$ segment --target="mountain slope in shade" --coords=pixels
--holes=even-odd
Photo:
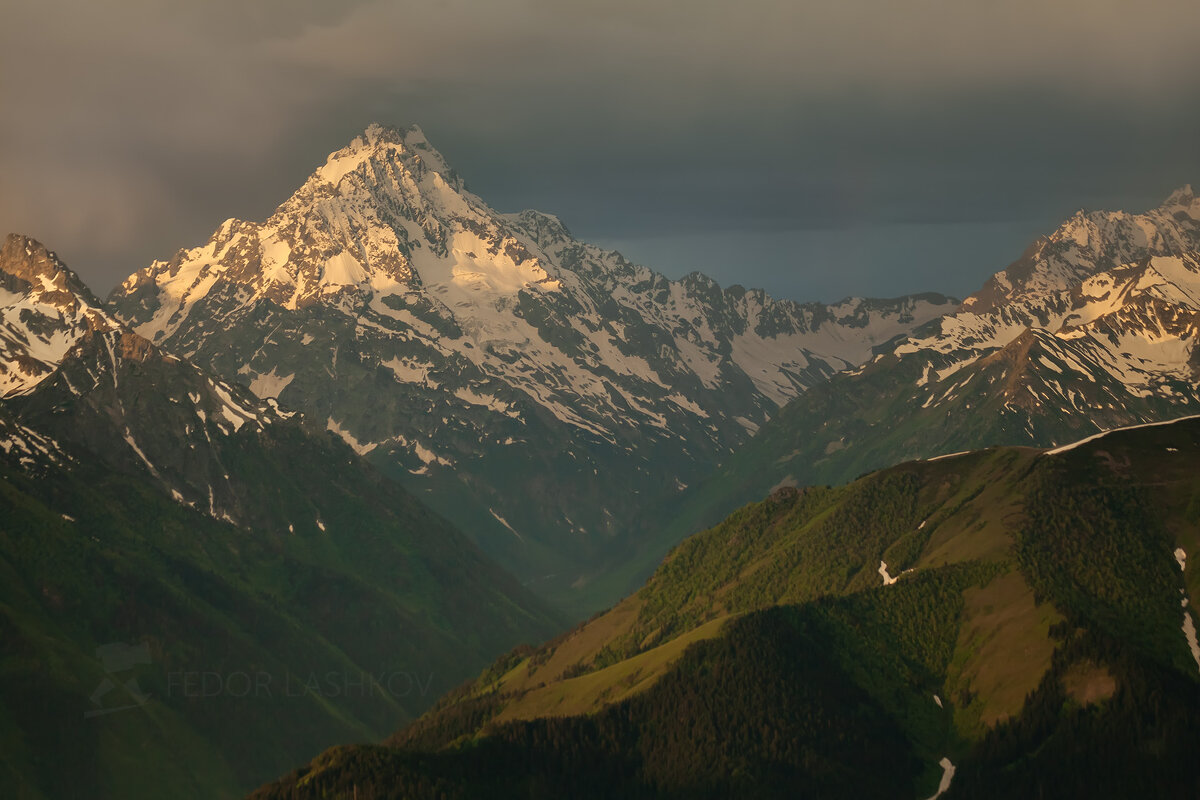
[[[782,490],[679,545],[642,590],[607,613],[538,648],[514,651],[382,747],[339,747],[252,796],[302,798],[357,791],[363,797],[522,797],[533,791],[577,797],[930,797],[942,783],[947,798],[1193,796],[1200,770],[1191,754],[1199,744],[1200,661],[1191,602],[1200,588],[1200,527],[1194,512],[1200,493],[1200,418],[1110,433],[1049,452],[1023,448],[999,448],[886,469],[844,486]]]
[[[558,620],[462,535],[328,432],[236,385],[224,383],[124,328],[84,331],[36,386],[0,401],[0,725],[5,754],[0,781],[32,797],[72,797],[84,785],[94,797],[231,797],[336,741],[377,738],[422,710],[437,694],[516,642],[548,635]],[[137,688],[96,693],[107,672],[136,672]],[[103,656],[114,649],[145,655],[128,667],[111,666]]]
[[[679,523],[702,527],[737,505],[763,496],[775,485],[838,481],[905,459],[927,457],[997,444],[1051,446],[1108,428],[1172,418],[1200,410],[1200,349],[1200,202],[1186,189],[1175,192],[1162,207],[1142,215],[1102,212],[1075,216],[964,304],[961,311],[933,321],[860,368],[839,375],[784,407],[747,446],[726,461],[719,472],[682,500]],[[996,287],[1002,284],[1010,295],[997,301]],[[1113,259],[1129,259],[1118,266],[1107,266]]]
[[[131,275],[109,298],[112,310],[142,335],[325,423],[359,452],[398,475],[520,573],[560,592],[586,581],[598,562],[627,546],[646,507],[697,479],[765,422],[781,404],[838,371],[862,362],[877,348],[953,307],[948,299],[933,294],[886,301],[851,299],[833,306],[776,301],[760,291],[721,287],[698,273],[673,282],[614,253],[577,241],[556,218],[535,211],[501,215],[471,192],[419,130],[373,127],[337,152],[262,224],[229,219],[208,242]]]
[[[92,330],[111,330],[119,326],[76,275],[61,263],[56,255],[34,240],[11,233],[0,248],[0,397],[29,390],[48,375],[64,354],[82,334]]]

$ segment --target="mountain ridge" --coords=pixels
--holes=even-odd
[[[1131,790],[1184,798],[1196,785],[1196,764],[1183,756],[1200,738],[1188,708],[1200,694],[1200,659],[1188,599],[1200,590],[1194,556],[1200,537],[1193,511],[1200,490],[1194,465],[1200,446],[1200,422],[1193,418],[1112,431],[1056,449],[994,448],[887,468],[843,486],[780,490],[679,545],[637,595],[537,648],[516,649],[382,746],[337,748],[253,794],[255,798],[312,797],[353,788],[382,797],[520,796],[535,790],[589,797],[794,796],[798,786],[819,797],[1012,797],[1126,796]],[[900,755],[883,777],[862,766],[866,749]]]
[[[981,290],[963,301],[964,310],[983,312],[994,311],[1001,305],[1067,289],[1092,275],[1148,256],[1185,254],[1200,248],[1196,224],[1200,217],[1200,207],[1189,183],[1171,192],[1158,206],[1140,214],[1117,211],[1078,211],[1049,235],[1037,238],[1016,262],[989,279]]]
[[[4,323],[0,330],[0,397],[30,390],[49,374],[57,361],[78,338],[88,331],[113,329],[119,325],[77,275],[62,263],[54,253],[35,240],[12,232],[0,247],[0,318]]]
[[[558,219],[534,210],[501,215],[471,192],[418,130],[372,126],[320,166],[263,224],[227,220],[206,244],[140,270],[113,291],[108,306],[139,333],[318,420],[434,505],[527,581],[551,576],[552,592],[569,599],[594,577],[594,564],[619,556],[648,504],[679,492],[763,424],[780,404],[951,307],[949,299],[933,294],[882,301],[851,300],[834,306],[792,303],[695,275],[673,282],[610,251],[574,240]],[[513,481],[516,473],[537,477],[523,486]],[[591,606],[612,598],[605,589]]]
[[[863,365],[842,372],[783,407],[746,446],[725,461],[715,475],[686,494],[673,507],[677,520],[666,538],[710,525],[737,505],[754,500],[778,485],[836,482],[904,460],[995,445],[1054,446],[1103,429],[1173,418],[1200,409],[1197,375],[1200,356],[1200,203],[1184,188],[1147,213],[1095,212],[1077,214],[1029,249],[1039,257],[1023,261],[1029,281],[1010,281],[1003,271],[957,311],[925,324]],[[1014,297],[993,308],[989,297],[1002,277]]]
[[[419,714],[435,692],[519,641],[547,635],[561,623],[556,614],[435,513],[353,453],[339,436],[161,349],[110,318],[91,326],[66,312],[90,308],[85,286],[68,298],[70,273],[55,259],[33,257],[48,250],[20,244],[42,272],[24,288],[36,297],[43,277],[59,290],[41,317],[57,324],[54,349],[31,385],[0,398],[0,720],[6,758],[0,766],[0,785],[18,787],[30,798],[77,796],[80,786],[100,797],[231,797],[338,740],[379,738],[401,719]],[[105,660],[109,652],[141,654],[125,708],[113,703],[102,682],[123,668]],[[10,331],[29,319],[27,298],[0,306],[0,329]],[[201,675],[210,683],[233,676],[251,681],[253,689],[202,688]],[[392,691],[380,676],[401,674],[408,689]],[[337,684],[294,683],[314,674]],[[153,768],[122,769],[135,757]],[[51,757],[57,740],[71,758]]]

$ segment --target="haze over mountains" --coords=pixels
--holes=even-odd
[[[931,322],[861,367],[841,374],[783,408],[753,441],[727,461],[713,479],[699,486],[675,510],[695,528],[715,522],[737,505],[760,497],[775,485],[839,482],[898,461],[996,445],[1051,446],[1106,429],[1176,417],[1200,411],[1200,348],[1200,202],[1187,185],[1146,213],[1096,211],[1076,214],[966,300],[958,311]]]
[[[611,610],[542,645],[513,651],[382,746],[336,748],[252,795],[260,800],[348,795],[377,798],[568,796],[572,797],[953,798],[1191,797],[1200,778],[1193,754],[1200,743],[1200,654],[1190,602],[1197,592],[1200,421],[1190,420],[1116,432],[1062,449],[1001,448],[891,467],[837,488],[783,489],[679,545],[641,590]]]
[[[228,219],[207,242],[133,273],[103,303],[45,246],[14,233],[0,250],[0,664],[0,733],[7,757],[0,780],[36,797],[68,796],[85,784],[102,796],[229,796],[281,774],[333,744],[393,737],[391,749],[336,748],[262,793],[266,797],[366,791],[381,797],[559,794],[606,796],[787,796],[799,785],[824,796],[928,796],[957,763],[960,797],[1158,787],[1169,797],[1196,787],[1184,755],[1200,738],[1185,709],[1194,707],[1200,663],[1188,602],[1195,590],[1197,433],[1192,421],[1114,434],[1076,448],[1037,452],[1119,426],[1164,422],[1200,411],[1200,200],[1185,186],[1149,212],[1079,212],[962,303],[938,294],[804,304],[692,274],[676,282],[576,238],[550,213],[498,213],[475,195],[417,128],[371,127],[335,153],[263,223]],[[183,673],[269,675],[275,687],[297,674],[355,675],[371,692],[193,696],[170,682]],[[144,643],[131,711],[109,718],[95,687],[112,678],[104,646]],[[379,670],[428,677],[422,694],[380,692]],[[1137,753],[1127,782],[1099,754]],[[1036,770],[1013,778],[1013,767],[1036,750]],[[106,721],[79,728],[80,714],[100,710]],[[468,679],[410,727],[437,695]],[[551,640],[572,620],[609,610]],[[67,768],[47,753],[81,753]],[[129,773],[125,762],[162,765]]]
[[[208,242],[133,274],[109,298],[114,312],[142,336],[318,420],[429,501],[526,580],[537,579],[544,590],[561,597],[595,577],[595,568],[635,544],[645,510],[697,480],[751,436],[784,403],[838,371],[866,361],[878,347],[951,309],[954,301],[935,294],[882,301],[851,299],[834,306],[781,301],[743,287],[722,288],[698,273],[675,283],[612,252],[576,241],[555,217],[541,213],[499,214],[471,192],[417,128],[393,129],[375,125],[335,153],[264,224],[227,220]],[[591,604],[617,599],[610,591]]]

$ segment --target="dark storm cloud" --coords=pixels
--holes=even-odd
[[[419,123],[478,192],[500,209],[534,206],[558,213],[579,235],[613,244],[674,275],[694,269],[799,297],[894,293],[932,287],[963,293],[1020,252],[1020,243],[1081,205],[1144,208],[1184,181],[1200,178],[1200,59],[1192,41],[1200,16],[1192,2],[1003,2],[857,0],[823,4],[689,0],[446,0],[434,3],[230,2],[87,2],[72,0],[13,8],[0,32],[0,224],[44,238],[101,290],[150,260],[202,241],[225,216],[263,218],[325,157],[372,120]]]

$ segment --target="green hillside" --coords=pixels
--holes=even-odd
[[[340,741],[375,741],[419,714],[442,693],[518,642],[541,639],[558,629],[558,619],[451,526],[356,456],[339,440],[279,414],[235,428],[222,417],[221,389],[185,362],[146,349],[127,335],[110,351],[94,336],[34,392],[0,407],[0,782],[8,796],[24,798],[233,797]],[[80,396],[69,390],[94,378],[97,386]],[[239,393],[229,401],[253,408]]]
[[[382,747],[334,749],[255,797],[930,797],[938,788],[943,757],[956,768],[947,797],[1193,797],[1198,785],[1200,663],[1189,649],[1181,604],[1198,590],[1194,558],[1200,547],[1200,422],[1186,422],[1114,433],[1058,455],[1023,449],[997,449],[883,470],[839,488],[780,491],[677,547],[642,590],[607,612],[535,650],[514,651]]]

